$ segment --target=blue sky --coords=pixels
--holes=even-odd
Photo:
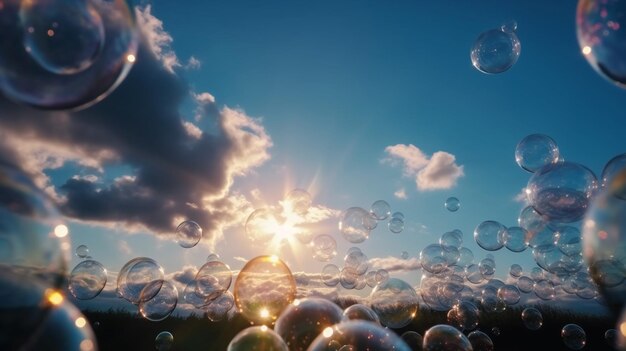
[[[239,173],[233,172],[232,184],[220,186],[243,202],[276,204],[292,188],[310,189],[315,204],[339,211],[354,206],[366,207],[380,198],[389,202],[393,210],[405,213],[406,230],[394,235],[380,226],[365,243],[358,245],[370,258],[397,256],[404,250],[415,258],[421,249],[447,231],[458,228],[464,232],[464,245],[472,249],[478,260],[488,254],[473,242],[472,231],[483,220],[495,220],[512,227],[524,205],[514,200],[531,176],[514,163],[515,144],[529,133],[545,133],[557,141],[564,159],[585,164],[598,175],[607,161],[626,149],[623,133],[623,91],[597,75],[581,55],[575,29],[576,2],[471,1],[266,1],[262,2],[190,0],[182,3],[156,0],[151,4],[151,19],[162,20],[161,36],[169,34],[174,41],[160,42],[166,52],[176,56],[180,65],[171,73],[188,91],[172,102],[184,119],[207,131],[215,129],[215,120],[209,116],[194,122],[195,104],[191,93],[209,92],[216,100],[215,106],[241,109],[256,122],[245,119],[243,130],[260,127],[264,134],[257,140],[264,150]],[[113,231],[114,221],[75,216],[79,221],[70,223],[73,246],[87,244],[93,256],[114,272],[134,256],[149,256],[159,261],[168,273],[177,271],[186,265],[200,265],[211,250],[204,241],[193,249],[184,249],[168,238],[143,228],[132,234],[123,222]],[[455,164],[463,167],[463,174],[447,189],[419,190],[413,177],[404,177],[402,167],[385,162],[387,146],[413,144],[429,157],[440,150],[455,156]],[[520,59],[510,70],[498,75],[482,74],[471,65],[469,51],[478,34],[510,20],[517,20],[521,51]],[[231,220],[222,240],[216,241],[214,250],[235,270],[244,265],[233,257],[249,258],[266,252],[244,242],[243,223]],[[94,174],[94,169],[80,165],[80,156],[55,169],[44,169],[52,184],[59,189],[71,176]],[[324,264],[307,257],[308,250],[301,246],[294,252],[279,252],[295,271],[319,272]],[[529,251],[517,255],[503,249],[496,253],[497,275],[504,279],[511,263],[519,262],[528,272],[534,265]],[[137,170],[130,156],[122,161],[100,160],[107,167],[97,176],[109,181]],[[343,241],[333,218],[319,232],[333,235],[339,243],[336,264],[352,244]],[[448,196],[459,197],[462,209],[453,214],[442,206]],[[153,81],[131,70],[132,87],[149,87]],[[157,94],[144,101],[146,110],[161,108]],[[111,97],[116,99],[132,90],[125,81]],[[197,69],[184,67],[190,56],[202,62]],[[162,120],[143,121],[145,130],[155,129]],[[201,170],[211,173],[223,163],[205,164]],[[405,279],[418,281],[416,273],[408,273]],[[198,164],[213,159],[209,156],[197,158]],[[260,200],[251,195],[256,188],[261,193]],[[393,195],[404,189],[405,200]],[[90,115],[91,108],[80,113]]]

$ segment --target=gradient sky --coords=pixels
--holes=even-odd
[[[144,150],[152,157],[163,155],[168,162],[181,155],[176,149],[169,156],[167,122],[172,116],[193,123],[208,134],[221,132],[215,115],[226,115],[225,106],[243,115],[242,130],[255,133],[252,145],[241,144],[241,135],[219,138],[163,168],[187,176],[167,181],[168,192],[179,201],[188,201],[174,190],[178,184],[181,192],[198,190],[185,177],[207,178],[207,193],[221,196],[210,206],[234,213],[208,216],[212,232],[224,224],[223,237],[213,242],[205,239],[196,247],[186,250],[177,245],[164,226],[154,224],[161,214],[155,209],[141,219],[124,218],[124,209],[113,218],[80,212],[83,201],[63,207],[75,219],[69,223],[73,247],[86,243],[92,255],[113,273],[134,256],[149,256],[159,261],[170,274],[188,265],[200,266],[213,250],[236,271],[244,265],[234,257],[250,258],[273,251],[246,243],[242,225],[251,209],[262,204],[276,204],[290,189],[303,188],[312,193],[314,205],[339,211],[355,206],[367,207],[381,198],[406,215],[406,228],[401,234],[391,234],[382,222],[365,243],[358,245],[369,257],[398,257],[403,250],[416,258],[422,248],[456,227],[464,232],[464,245],[473,250],[477,261],[489,253],[478,248],[471,233],[483,220],[494,220],[513,227],[524,204],[515,199],[531,176],[515,164],[514,153],[517,142],[530,133],[544,133],[555,139],[565,160],[582,163],[599,175],[606,161],[626,150],[623,134],[623,91],[596,74],[579,51],[575,25],[576,2],[480,1],[260,1],[153,1],[142,23],[146,32],[147,54],[141,55],[126,81],[105,101],[70,118],[88,118],[103,111],[123,111],[125,101],[135,101],[125,120],[143,114],[129,131],[148,135],[132,147],[115,149],[125,156],[115,160],[99,159],[100,172],[79,163],[85,153],[66,158],[61,167],[28,167],[30,172],[44,171],[50,178],[46,181],[62,195],[73,175],[97,175],[99,184],[106,189],[114,178],[150,168],[147,161],[137,161]],[[519,60],[510,70],[498,75],[483,75],[472,66],[468,53],[478,34],[510,20],[517,20],[521,51]],[[416,146],[428,157],[441,151],[454,156],[463,173],[444,189],[417,189],[415,175],[406,176],[402,166],[388,161],[387,147],[400,144]],[[311,259],[309,249],[297,243],[278,252],[294,271],[319,272],[325,264]],[[495,253],[498,277],[505,279],[510,263],[519,262],[527,272],[534,266],[529,250],[517,255],[503,249]],[[332,262],[339,265],[349,243],[340,236],[336,216],[315,230],[336,237],[339,255]],[[462,208],[453,214],[442,205],[448,196],[459,197]],[[401,275],[415,285],[419,280],[418,272]],[[208,91],[216,100],[209,104],[200,94]],[[53,143],[40,131],[41,144]],[[5,103],[24,114],[36,113]],[[71,149],[75,139],[68,140],[62,148]],[[172,131],[172,139],[181,138],[180,131]],[[402,189],[406,198],[393,195]],[[191,56],[201,64],[188,64]],[[90,145],[83,139],[77,147]],[[193,119],[198,110],[203,119]],[[160,116],[151,121],[150,113]],[[74,256],[72,266],[80,261]]]

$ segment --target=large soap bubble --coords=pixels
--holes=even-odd
[[[350,306],[346,308],[343,312],[345,319],[354,320],[364,320],[372,322],[381,325],[380,320],[377,314],[370,308],[365,305],[357,303]]]
[[[211,261],[204,264],[198,271],[195,278],[196,286],[196,291],[200,296],[204,296],[209,300],[213,300],[225,291],[229,289],[232,281],[232,273],[229,266],[220,261]]]
[[[607,301],[613,308],[621,310],[626,303],[626,269],[624,265],[626,261],[626,201],[613,196],[605,188],[594,200],[583,222],[583,255],[588,265],[592,279],[598,286],[600,291]]]
[[[586,344],[586,334],[584,330],[579,326],[575,324],[567,324],[562,328],[561,333],[561,337],[565,345],[570,349],[575,350],[579,350],[583,348]]]
[[[278,227],[278,215],[274,209],[265,207],[254,210],[248,217],[245,224],[245,231],[248,239],[254,243],[265,243],[273,238],[276,233],[274,232]]]
[[[212,321],[215,322],[223,320],[228,314],[234,305],[234,296],[230,291],[226,291],[210,302],[205,308],[207,318]]]
[[[133,10],[125,0],[102,1],[98,0],[81,1],[73,0],[34,0],[30,1],[6,0],[0,12],[0,73],[0,90],[14,101],[45,109],[75,109],[87,107],[105,98],[121,83],[128,73],[136,57],[138,35],[136,30]]]
[[[352,243],[360,243],[368,239],[370,232],[375,226],[376,220],[369,212],[362,208],[358,207],[352,207],[343,212],[339,224],[339,229],[346,240]]]
[[[537,330],[541,328],[543,324],[543,317],[540,311],[532,307],[528,307],[523,310],[521,316],[523,322],[526,327],[531,330]]]
[[[414,331],[407,331],[401,335],[402,340],[410,347],[412,351],[422,351],[423,340],[423,336],[420,334]]]
[[[311,344],[308,351],[345,350],[383,350],[406,351],[411,351],[407,344],[398,336],[394,332],[373,323],[365,321],[348,321],[326,328]],[[332,345],[337,345],[337,348],[333,348]]]
[[[137,304],[142,301],[146,301],[154,297],[159,291],[164,278],[164,272],[162,267],[153,259],[145,257],[138,257],[131,260],[124,265],[118,274],[117,285],[117,293],[123,298],[134,304]],[[145,290],[143,289],[149,286],[149,289]]]
[[[336,248],[337,246],[336,240],[331,236],[326,234],[321,234],[314,237],[310,244],[313,252],[313,258],[321,262],[326,262],[332,260],[337,254]]]
[[[521,44],[515,32],[505,31],[498,29],[494,29],[481,33],[474,43],[470,53],[472,63],[475,68],[484,73],[493,74],[501,73],[511,68],[518,60],[521,50]]]
[[[453,350],[458,351],[473,351],[472,345],[466,336],[454,327],[443,324],[438,324],[430,328],[425,332],[423,340],[423,351],[449,351]]]
[[[515,159],[518,165],[523,169],[529,172],[533,173],[545,166],[551,164],[555,164],[559,162],[559,149],[555,141],[547,135],[539,134],[532,134],[525,137],[517,144],[515,152]]]
[[[157,335],[155,339],[155,347],[157,351],[169,351],[173,345],[174,339],[173,335],[169,332],[167,331],[163,331],[158,334]]]
[[[276,321],[274,331],[280,335],[287,345],[290,351],[306,351],[308,347],[315,338],[327,328],[339,323],[344,319],[342,310],[335,304],[328,300],[320,298],[306,298],[304,299],[296,300],[286,308],[284,310]]]
[[[474,351],[493,351],[494,347],[493,342],[489,336],[483,332],[477,330],[469,333],[467,337],[471,344]]]
[[[623,30],[626,26],[626,4],[620,0],[579,0],[576,20],[578,41],[583,54],[589,63],[601,76],[623,88],[626,88],[626,48],[624,44],[626,37]]]
[[[177,305],[178,301],[178,291],[174,284],[169,281],[153,281],[142,290],[142,296],[140,297],[139,310],[143,317],[151,321],[161,321],[168,317],[173,311]],[[156,295],[152,292],[158,288]],[[144,294],[152,297],[143,297]]]
[[[606,189],[615,196],[623,200],[626,200],[626,153],[614,157],[608,162],[603,169],[600,180],[601,180],[601,186]]]
[[[550,221],[567,223],[578,221],[583,217],[598,186],[596,177],[593,172],[583,165],[567,161],[560,163],[548,165],[535,172],[530,179],[526,188],[527,197],[530,203],[539,214],[547,217]]]
[[[448,313],[447,318],[449,324],[456,327],[460,330],[465,331],[469,331],[473,330],[478,326],[479,322],[480,311],[477,306],[473,303],[469,301],[460,301],[452,306]]]
[[[289,351],[288,347],[278,334],[264,325],[262,326],[255,326],[247,328],[239,332],[231,341],[228,345],[227,351],[247,351],[251,350],[268,351]]]
[[[105,286],[107,281],[107,271],[101,263],[93,260],[86,260],[81,262],[71,271],[68,288],[72,295],[78,299],[83,300],[88,300],[98,296]]]
[[[369,298],[371,307],[379,317],[382,324],[390,328],[401,328],[409,324],[417,314],[419,307],[419,302],[418,297],[414,289],[407,283],[401,279],[391,278],[384,283],[377,285],[372,291]]]
[[[240,272],[235,283],[234,292],[235,300],[237,307],[244,317],[253,322],[264,323],[273,323],[284,309],[295,299],[296,291],[296,285],[295,280],[290,270],[285,263],[276,256],[259,256],[247,262]]]
[[[377,200],[372,204],[370,208],[370,212],[376,220],[384,220],[391,216],[391,208],[389,204],[385,201],[383,200]]]
[[[498,250],[504,246],[504,235],[506,231],[506,227],[498,222],[496,221],[484,221],[475,228],[474,233],[474,238],[479,246],[484,249],[488,251],[494,251]]]
[[[202,237],[202,229],[199,224],[193,221],[184,221],[176,228],[177,241],[180,246],[184,248],[192,248],[198,244]]]

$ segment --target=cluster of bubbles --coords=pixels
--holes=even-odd
[[[480,34],[473,44],[470,54],[471,61],[474,67],[481,72],[489,74],[496,74],[504,72],[511,68],[517,61],[520,55],[521,49],[521,45],[516,33],[517,27],[517,23],[513,21],[509,23],[503,24],[500,28],[488,30]]]
[[[0,80],[0,91],[9,98],[20,103],[44,109],[79,109],[87,107],[105,98],[124,80],[136,58],[138,38],[133,10],[125,0],[104,1],[100,0],[33,0],[29,1],[5,0],[0,8]]]
[[[388,220],[387,224],[389,231],[396,234],[401,233],[404,229],[404,214],[400,212],[395,212],[392,214],[390,204],[383,200],[377,200],[370,206],[370,210],[368,211],[361,207],[350,207],[342,213],[339,223],[339,229],[346,241],[357,244],[361,243],[368,239],[371,231],[378,227],[378,222]]]
[[[327,287],[334,287],[339,285],[345,289],[349,289],[361,290],[368,286],[372,288],[389,280],[389,274],[385,269],[370,270],[368,257],[357,247],[352,247],[346,251],[344,258],[344,266],[340,269],[337,265],[330,263],[324,266],[321,273],[321,280]]]

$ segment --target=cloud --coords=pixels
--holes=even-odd
[[[458,178],[464,176],[463,166],[456,165],[456,157],[449,153],[442,151],[435,152],[430,158],[414,145],[398,144],[384,148],[389,157],[383,158],[383,163],[388,163],[394,166],[401,165],[405,177],[415,178],[416,186],[419,191],[445,189],[450,189],[456,185]]]
[[[514,196],[513,200],[526,206],[529,205],[528,198],[525,186],[524,188],[521,189],[519,193]]]
[[[210,125],[211,131],[201,130],[201,125],[181,120],[181,107],[190,94],[188,85],[165,64],[167,37],[157,19],[153,18],[148,7],[143,11],[144,30],[135,65],[123,83],[107,98],[91,107],[78,112],[37,110],[16,104],[0,97],[0,161],[15,165],[23,170],[51,195],[64,214],[74,220],[135,231],[149,231],[167,239],[173,237],[176,226],[183,220],[192,219],[203,227],[203,243],[213,246],[226,228],[243,222],[252,208],[247,198],[231,189],[236,177],[244,176],[271,158],[269,151],[273,144],[260,119],[251,117],[243,109],[226,107],[218,108],[212,95],[207,93],[192,95]],[[64,172],[55,172],[54,179],[48,175],[49,171],[65,167],[72,170],[72,174],[93,174],[98,180],[92,177],[63,177]]]
[[[394,191],[394,196],[399,199],[407,199],[408,197],[404,188],[400,188],[402,189],[398,189],[395,193]]]
[[[200,60],[193,56],[191,56],[187,62],[187,63],[185,66],[186,69],[200,69],[202,64]]]
[[[409,272],[419,270],[421,269],[421,265],[419,259],[414,257],[409,259],[405,259],[389,256],[390,257],[378,258],[373,258],[369,260],[369,264],[370,270],[376,270],[383,269],[390,273],[401,272]]]
[[[176,67],[182,67],[176,54],[171,48],[173,40],[172,36],[164,30],[162,21],[154,16],[151,12],[152,8],[150,4],[143,7],[136,7],[136,14],[137,24],[143,33],[149,48],[154,55],[162,64],[167,71],[173,74]]]

